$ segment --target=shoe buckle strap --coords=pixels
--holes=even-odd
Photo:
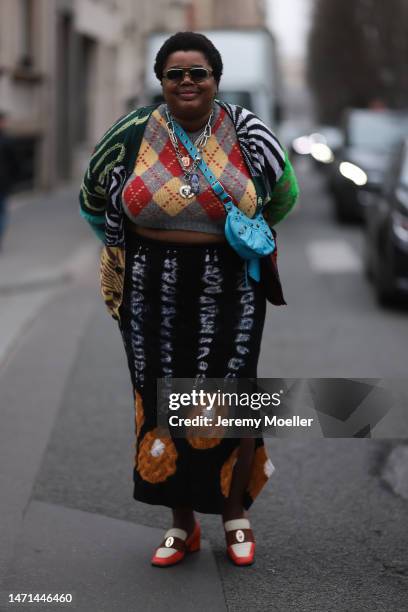
[[[170,548],[183,552],[185,552],[186,548],[186,541],[180,538],[172,536],[166,536],[168,537],[164,538],[159,547],[160,548]]]
[[[254,535],[252,529],[238,529],[234,530],[226,531],[226,541],[228,546],[239,543],[248,542],[255,542]]]

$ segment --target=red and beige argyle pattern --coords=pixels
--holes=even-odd
[[[203,223],[213,225],[223,231],[225,216],[225,210],[219,199],[214,193],[199,169],[197,173],[200,181],[200,194],[190,199],[184,199],[178,191],[184,182],[182,170],[178,161],[167,131],[164,110],[164,105],[160,105],[152,114],[147,124],[133,173],[123,189],[122,201],[128,215],[134,222],[153,227],[174,228]],[[256,192],[238,143],[234,126],[227,114],[219,105],[215,104],[212,133],[203,152],[204,160],[240,209],[251,218],[254,214],[256,209]],[[178,143],[182,154],[188,155],[181,143]]]

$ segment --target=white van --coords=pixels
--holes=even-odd
[[[275,41],[270,31],[266,29],[220,29],[199,31],[209,38],[220,52],[224,67],[220,83],[219,98],[231,103],[240,105],[251,110],[263,120],[273,130],[281,120],[282,104],[282,90],[277,58]],[[145,91],[146,103],[162,100],[160,83],[157,79],[152,69],[157,52],[166,39],[172,34],[169,33],[152,33],[147,40],[146,61],[149,68],[146,72]]]

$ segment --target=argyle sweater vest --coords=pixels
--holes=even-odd
[[[199,192],[191,198],[182,197],[179,190],[185,182],[183,169],[178,159],[166,125],[165,106],[164,104],[153,112],[148,120],[134,170],[122,191],[122,202],[125,214],[137,225],[161,229],[178,229],[223,234],[225,222],[225,207],[216,195],[200,170],[195,171],[198,180]],[[239,146],[234,126],[226,111],[217,104],[213,112],[211,134],[202,151],[203,158],[205,162],[233,199],[234,204],[249,217],[253,216],[257,207],[257,197],[254,185]],[[183,145],[179,143],[180,154],[190,162],[189,170],[194,163]]]

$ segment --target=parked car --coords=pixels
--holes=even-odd
[[[364,217],[364,208],[370,200],[364,197],[364,192],[378,192],[383,184],[384,176],[392,150],[401,139],[408,136],[408,113],[397,111],[379,111],[352,109],[345,114],[344,123],[344,146],[339,149],[329,174],[329,187],[333,195],[335,212],[339,221],[362,221]]]
[[[397,149],[387,170],[387,176],[380,194],[369,194],[370,203],[366,209],[365,244],[365,266],[368,277],[372,280],[379,301],[384,304],[391,301],[400,294],[408,294],[408,138]]]

